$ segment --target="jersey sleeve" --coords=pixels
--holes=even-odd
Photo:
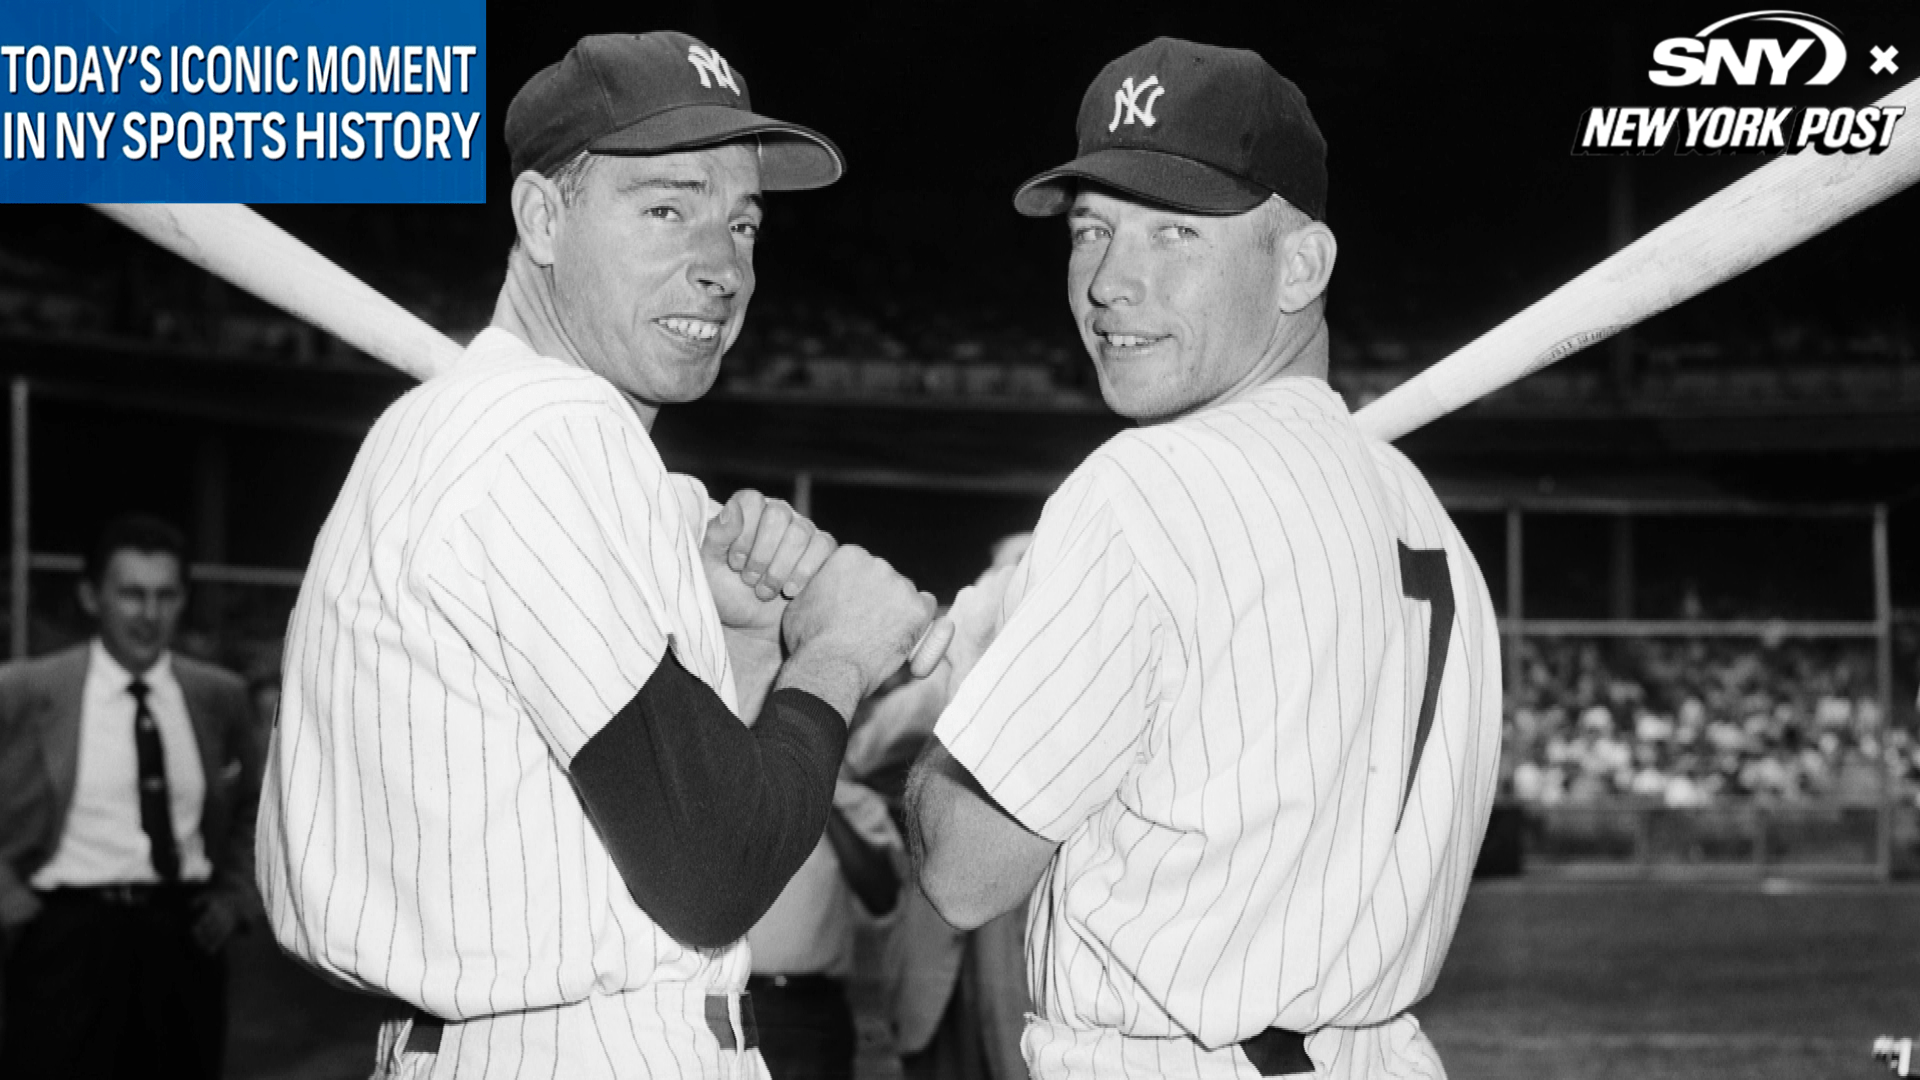
[[[935,735],[1003,809],[1031,831],[1059,843],[1111,796],[1140,752],[1158,695],[1157,664],[1165,611],[1142,574],[1114,510],[1092,470],[1082,470],[1049,500],[1026,558],[1016,572],[1003,605],[1001,629],[935,725]]]
[[[503,455],[487,489],[448,527],[446,541],[470,588],[443,588],[440,606],[484,656],[491,656],[557,759],[564,765],[630,701],[658,668],[671,643],[664,592],[688,584],[658,577],[680,575],[681,495],[672,479],[617,417],[586,412],[520,434]]]
[[[691,534],[696,547],[704,541],[706,524],[720,514],[724,508],[723,504],[714,500],[703,483],[695,477],[683,474],[673,473],[670,477],[670,482],[681,504],[683,519]]]

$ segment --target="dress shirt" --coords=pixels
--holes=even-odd
[[[853,926],[855,899],[842,877],[840,863],[824,836],[773,905],[748,934],[754,974],[849,976],[853,967]]]
[[[30,884],[39,889],[159,882],[140,817],[137,756],[134,729],[136,701],[128,689],[134,679],[96,639],[92,646],[82,698],[78,760],[73,799],[55,854],[33,877]],[[140,677],[150,688],[148,702],[161,736],[173,827],[180,855],[180,881],[206,881],[212,873],[200,829],[206,779],[182,689],[173,672],[170,654],[163,654],[157,663]]]

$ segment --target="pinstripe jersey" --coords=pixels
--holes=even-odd
[[[581,368],[539,356],[504,329],[479,334],[455,369],[405,394],[374,425],[321,532],[290,623],[281,711],[270,754],[258,834],[259,878],[280,944],[322,970],[453,1020],[436,1056],[401,1054],[390,1031],[383,1041],[386,1075],[511,1076],[765,1075],[757,1054],[725,1054],[701,1022],[705,993],[742,989],[749,971],[745,943],[708,951],[679,946],[636,905],[571,785],[567,768],[575,753],[637,693],[671,645],[685,667],[738,711],[728,654],[697,549],[710,504],[697,482],[667,473],[635,411],[611,383]]]
[[[1009,814],[1060,846],[1029,905],[1029,981],[1038,1012],[1024,1047],[1037,1076],[1257,1075],[1235,1044],[1273,1025],[1305,1033],[1320,1076],[1442,1075],[1437,1058],[1406,1009],[1430,990],[1457,921],[1494,794],[1500,726],[1497,627],[1476,562],[1423,478],[1396,449],[1363,435],[1325,381],[1282,377],[1224,404],[1114,437],[1076,470],[1050,500],[1002,603],[1000,632],[940,719],[935,734]],[[1428,709],[1427,676],[1439,642],[1447,649]]]

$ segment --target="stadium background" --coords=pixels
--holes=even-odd
[[[1457,1076],[1866,1076],[1872,1034],[1920,1030],[1920,893],[1900,881],[1920,875],[1920,363],[1913,256],[1920,234],[1920,197],[1910,192],[1693,302],[1414,434],[1402,444],[1455,506],[1507,621],[1509,677],[1503,809],[1457,947],[1425,1016]],[[1052,483],[1120,424],[1102,405],[1063,306],[1061,227],[1014,216],[1007,198],[1020,179],[1069,155],[1078,96],[1105,60],[1159,32],[1256,49],[1305,88],[1331,145],[1331,222],[1342,244],[1331,302],[1335,386],[1357,407],[1757,163],[1749,157],[1586,158],[1568,154],[1578,115],[1590,105],[1800,103],[1792,89],[1657,99],[1642,74],[1653,43],[1735,13],[1736,4],[1414,7],[1343,4],[1316,10],[1135,4],[711,7],[670,16],[492,4],[489,20],[491,185],[486,207],[263,207],[265,214],[460,340],[486,323],[511,235],[500,123],[514,88],[584,32],[669,26],[702,36],[744,73],[760,107],[825,130],[848,152],[850,175],[833,190],[770,198],[754,309],[712,396],[666,413],[656,433],[666,460],[724,490],[746,482],[802,503],[835,535],[871,546],[944,598],[975,574],[993,538],[1030,525]],[[14,651],[45,652],[85,632],[71,595],[78,554],[105,515],[130,506],[187,524],[202,563],[186,648],[234,666],[271,693],[280,631],[312,539],[368,423],[408,381],[132,237],[82,207],[0,207],[0,374],[10,382],[11,545],[4,626]],[[256,937],[237,976],[235,1076],[354,1075],[366,1005],[303,982]],[[1920,19],[1909,6],[1825,3],[1812,10],[1843,30],[1854,59],[1819,104],[1864,104],[1920,71]],[[1900,46],[1901,75],[1867,76],[1868,45]]]

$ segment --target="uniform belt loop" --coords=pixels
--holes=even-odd
[[[421,1011],[416,1011],[408,1035],[404,1048],[405,1053],[416,1053],[437,1054],[444,1034],[445,1023],[439,1018]]]
[[[1314,1064],[1305,1049],[1305,1035],[1286,1029],[1271,1027],[1244,1040],[1239,1044],[1249,1061],[1263,1077],[1271,1077],[1310,1074],[1314,1071]]]
[[[740,1048],[731,1021],[729,1002],[726,995],[712,994],[704,998],[704,1016],[708,1027],[723,1050],[734,1050]]]
[[[705,997],[704,1014],[708,1026],[723,1050],[744,1051],[756,1048],[760,1045],[756,1020],[749,994],[710,994]]]

